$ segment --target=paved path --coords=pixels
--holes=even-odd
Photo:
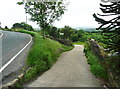
[[[100,87],[101,85],[97,79],[93,75],[90,71],[89,66],[87,63],[86,59],[83,52],[83,46],[81,45],[75,45],[75,48],[72,50],[64,53],[59,57],[57,62],[53,65],[51,69],[46,72],[41,76],[36,79],[36,80],[29,84],[25,85],[25,87]]]

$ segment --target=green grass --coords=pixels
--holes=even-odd
[[[60,55],[63,52],[71,50],[74,47],[70,46],[66,46],[62,44],[61,44],[58,42],[47,38],[43,39],[43,37],[37,32],[30,31],[19,29],[11,29],[8,31],[13,31],[18,32],[30,34],[33,38],[34,43],[31,49],[30,50],[29,55],[28,53],[27,63],[29,70],[26,71],[24,75],[24,78],[22,80],[23,84],[25,82],[27,82],[33,79],[39,75],[43,73],[47,70],[55,63],[57,59]],[[21,86],[21,84],[19,83],[15,86]]]
[[[99,60],[101,59],[98,59],[98,57],[94,55],[90,48],[90,46],[88,44],[90,43],[84,42],[76,41],[78,42],[75,42],[72,44],[83,45],[85,46],[84,51],[87,58],[88,64],[90,65],[90,69],[91,71],[96,77],[100,77],[104,79],[104,80],[108,80],[108,75],[106,69],[105,71],[105,67]]]
[[[30,69],[26,72],[24,76],[24,80],[22,81],[26,82],[33,79],[38,75],[43,73],[43,72],[47,70],[54,64],[61,53],[65,51],[71,50],[74,47],[69,47],[59,43],[59,42],[46,38],[44,40],[43,37],[39,34],[35,32],[32,32],[24,30],[17,30],[17,32],[20,32],[30,34],[34,37],[34,43],[28,55],[27,62],[29,68],[30,66]]]
[[[100,58],[99,60],[98,57],[94,55],[89,46],[87,45],[85,45],[85,47],[84,51],[87,58],[88,63],[90,66],[90,68],[93,74],[97,77],[103,78],[104,80],[108,80],[108,75],[106,69],[105,71],[105,66],[100,62]]]
[[[78,41],[73,43],[75,46],[75,44],[78,45],[85,45],[85,42]]]

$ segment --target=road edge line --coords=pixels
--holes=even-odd
[[[1,32],[0,31],[1,35],[0,38],[2,38],[4,34]]]
[[[0,74],[13,60],[14,62],[15,58],[19,56],[29,45],[32,41],[32,37],[33,36],[29,35],[31,39],[30,40],[21,50],[8,61],[0,70]]]

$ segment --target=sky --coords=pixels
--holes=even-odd
[[[67,25],[71,27],[88,27],[86,28],[93,27],[97,27],[99,26],[97,22],[94,19],[92,15],[94,13],[99,13],[100,11],[99,6],[100,8],[99,3],[102,1],[100,0],[68,0],[70,3],[68,7],[66,8],[68,9],[63,16],[62,16],[60,21],[55,21],[53,25],[57,27],[65,27],[63,26]],[[11,28],[14,23],[21,22],[26,22],[26,16],[24,8],[24,6],[20,6],[16,4],[18,1],[22,1],[20,0],[1,0],[0,5],[0,19],[1,25],[4,29],[5,26],[8,26],[8,28]],[[32,25],[34,28],[38,28],[38,26],[34,23],[28,20],[28,24]],[[28,17],[29,19],[29,16]]]

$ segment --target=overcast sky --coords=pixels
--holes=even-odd
[[[99,26],[92,16],[93,13],[98,13],[100,12],[99,7],[99,3],[102,1],[100,0],[70,0],[70,4],[69,4],[67,12],[65,12],[65,13],[62,17],[60,21],[56,21],[54,24],[55,26],[60,27],[64,27],[66,25],[73,27],[97,27]],[[24,9],[24,7],[22,6],[17,5],[16,3],[22,0],[1,0],[0,5],[0,18],[1,26],[3,27],[8,26],[10,29],[14,23],[19,22],[25,22],[26,20],[26,15]],[[38,27],[35,23],[28,21],[28,24],[32,25],[34,28],[38,28]]]

